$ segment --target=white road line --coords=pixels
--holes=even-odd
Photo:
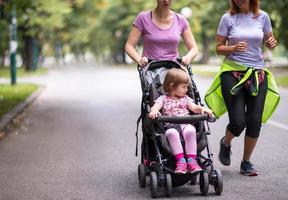
[[[284,129],[284,130],[288,131],[288,126],[284,124],[271,120],[270,120],[266,123],[269,124],[278,128]]]

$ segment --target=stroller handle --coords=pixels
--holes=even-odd
[[[210,117],[207,113],[203,114],[194,115],[178,116],[160,116],[156,118],[157,121],[162,122],[168,123],[181,124],[187,124],[191,123],[196,122],[207,120],[207,121],[212,123],[216,121],[216,117],[214,116]]]
[[[182,62],[182,58],[181,57],[177,57],[176,61],[177,59],[177,62],[181,63]]]

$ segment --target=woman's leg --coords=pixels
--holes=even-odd
[[[267,79],[265,74],[265,78],[263,83],[259,85],[258,95],[256,96],[247,96],[247,103],[246,122],[247,126],[246,129],[246,133],[244,143],[244,148],[243,159],[241,163],[240,170],[241,173],[248,176],[255,176],[259,174],[250,161],[251,156],[257,143],[261,127],[262,116],[267,90]]]
[[[243,159],[240,166],[240,173],[241,173],[247,176],[256,176],[258,175],[258,171],[256,169],[250,161],[250,158],[256,145],[257,141],[258,138],[252,138],[246,135],[245,134],[244,147]]]
[[[245,136],[244,143],[244,147],[243,160],[250,160],[250,158],[257,143],[258,138],[252,138],[246,135]]]
[[[246,125],[245,100],[246,98],[244,89],[241,89],[237,95],[232,95],[230,92],[233,86],[237,84],[238,80],[233,76],[231,72],[224,72],[221,76],[221,87],[223,96],[228,112],[229,119],[229,123],[226,129],[225,135],[220,141],[220,146],[219,159],[222,164],[227,166],[231,164],[231,158],[230,160],[231,150],[231,143],[233,138],[239,136],[244,129]]]
[[[230,145],[232,140],[235,136],[238,137],[244,129],[246,125],[246,109],[245,111],[246,103],[246,93],[245,89],[241,89],[238,93],[237,95],[231,95],[230,91],[238,82],[238,80],[233,76],[231,72],[224,72],[221,76],[221,88],[223,97],[227,108],[229,119],[229,123],[225,134],[225,138],[224,140],[225,144]]]
[[[265,74],[265,78],[263,83],[259,85],[258,95],[256,96],[248,96],[247,99],[247,105],[246,122],[247,126],[246,129],[246,133],[244,143],[244,147],[243,160],[250,160],[250,158],[256,145],[260,132],[262,121],[262,116],[267,90],[267,79]]]
[[[226,128],[225,136],[223,140],[223,143],[226,145],[231,145],[232,139],[236,136],[232,133],[227,129]]]

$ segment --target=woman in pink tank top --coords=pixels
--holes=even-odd
[[[125,46],[125,50],[128,55],[140,66],[145,67],[148,63],[148,58],[156,61],[161,60],[170,60],[177,61],[177,57],[179,57],[178,49],[179,43],[182,38],[186,47],[188,51],[186,55],[182,57],[182,65],[188,65],[191,61],[198,53],[198,49],[194,38],[190,28],[188,22],[185,17],[171,10],[171,6],[172,0],[157,0],[157,5],[155,9],[139,13],[134,22],[132,28]],[[136,50],[136,47],[141,37],[143,40],[143,51],[142,55],[139,55]]]

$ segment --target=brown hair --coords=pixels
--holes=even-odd
[[[184,70],[176,68],[169,69],[164,79],[163,86],[164,91],[168,93],[171,92],[171,87],[175,88],[180,84],[185,83],[185,84],[189,83],[189,77],[187,73]]]
[[[250,9],[254,14],[256,18],[259,15],[260,11],[260,0],[250,0]],[[230,0],[230,7],[229,11],[231,15],[234,15],[240,12],[240,11],[239,7],[235,4],[234,0]]]

